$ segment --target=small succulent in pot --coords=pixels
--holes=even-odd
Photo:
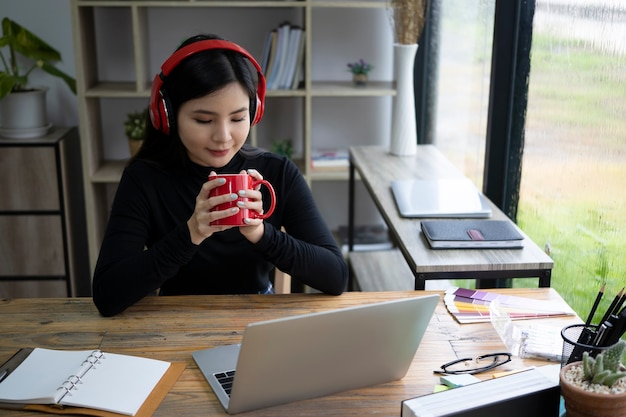
[[[626,341],[621,340],[617,343],[607,350],[600,353],[594,358],[586,350],[583,354],[583,364],[584,380],[594,384],[600,384],[611,388],[618,380],[626,377],[626,373],[621,365],[621,361],[626,344]]]
[[[568,417],[626,417],[626,370],[621,363],[626,345],[626,341],[622,340],[598,354],[594,358],[587,352],[583,352],[583,361],[569,363],[561,369],[560,376],[561,393],[565,401],[566,413]]]
[[[357,85],[366,85],[368,78],[368,73],[374,68],[371,64],[366,62],[364,59],[360,59],[359,61],[347,64],[348,69],[353,75],[353,82]]]
[[[124,130],[128,140],[131,157],[137,153],[143,142],[146,132],[146,126],[148,115],[148,108],[142,111],[132,112],[127,114],[127,118],[124,124]]]
[[[363,74],[367,75],[373,68],[373,66],[369,63],[367,63],[364,59],[360,59],[359,61],[353,63],[349,63],[347,64],[349,71],[353,73],[354,74]]]
[[[148,117],[148,108],[142,111],[132,112],[127,114],[127,118],[124,124],[124,128],[126,136],[130,140],[142,140],[145,138],[147,115]]]

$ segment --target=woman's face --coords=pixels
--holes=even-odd
[[[178,133],[191,161],[202,166],[219,168],[225,166],[244,144],[251,126],[248,93],[238,82],[232,82],[223,88],[205,96],[187,101],[181,105],[178,115]]]

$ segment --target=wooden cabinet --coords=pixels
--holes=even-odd
[[[33,139],[0,139],[0,219],[0,297],[47,297],[90,295],[90,277],[87,252],[80,147],[77,128],[54,128],[47,136]]]
[[[91,267],[94,267],[108,217],[111,200],[129,154],[122,126],[127,113],[147,107],[152,79],[162,64],[184,38],[199,33],[215,33],[243,46],[260,61],[267,34],[286,20],[305,29],[305,42],[302,85],[297,89],[267,91],[264,120],[251,131],[250,142],[270,150],[273,142],[288,138],[293,141],[294,159],[315,193],[323,184],[342,182],[341,198],[337,202],[336,191],[321,191],[320,203],[331,194],[330,204],[338,205],[325,211],[347,216],[347,170],[319,172],[311,169],[311,153],[313,149],[331,147],[347,148],[354,145],[383,145],[388,139],[392,97],[395,93],[392,71],[392,29],[389,21],[387,0],[356,1],[288,0],[269,1],[257,0],[220,1],[214,0],[72,0],[75,53],[77,61],[78,104],[83,156],[85,191]],[[355,87],[346,65],[361,58],[373,62],[375,67],[367,87]],[[336,118],[334,122],[326,121],[328,116]]]

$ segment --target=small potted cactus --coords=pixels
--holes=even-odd
[[[620,340],[619,342],[593,357],[587,352],[583,352],[583,360],[571,363],[562,368],[560,374],[560,380],[561,392],[564,398],[567,417],[626,417],[626,370],[621,363],[626,345],[626,341]]]

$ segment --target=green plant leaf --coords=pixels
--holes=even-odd
[[[52,75],[63,79],[73,93],[76,94],[76,83],[75,79],[62,71],[53,66],[45,62],[39,67],[44,71]]]
[[[9,74],[0,72],[0,99],[7,95],[12,91],[13,87],[17,82],[17,78]]]
[[[48,73],[63,80],[75,95],[76,91],[76,82],[74,78],[53,66],[54,63],[61,60],[61,56],[59,52],[34,34],[17,23],[6,17],[2,19],[3,36],[0,40],[0,46],[9,46],[8,61],[1,50],[0,57],[4,68],[0,72],[3,78],[0,82],[0,99],[11,92],[27,89],[28,77],[33,69],[39,68]],[[18,64],[16,54],[33,61],[23,69]]]
[[[2,22],[3,35],[8,38],[8,44],[17,52],[28,58],[50,62],[56,62],[61,60],[61,56],[59,52],[44,41],[25,28],[13,21],[5,17]]]

